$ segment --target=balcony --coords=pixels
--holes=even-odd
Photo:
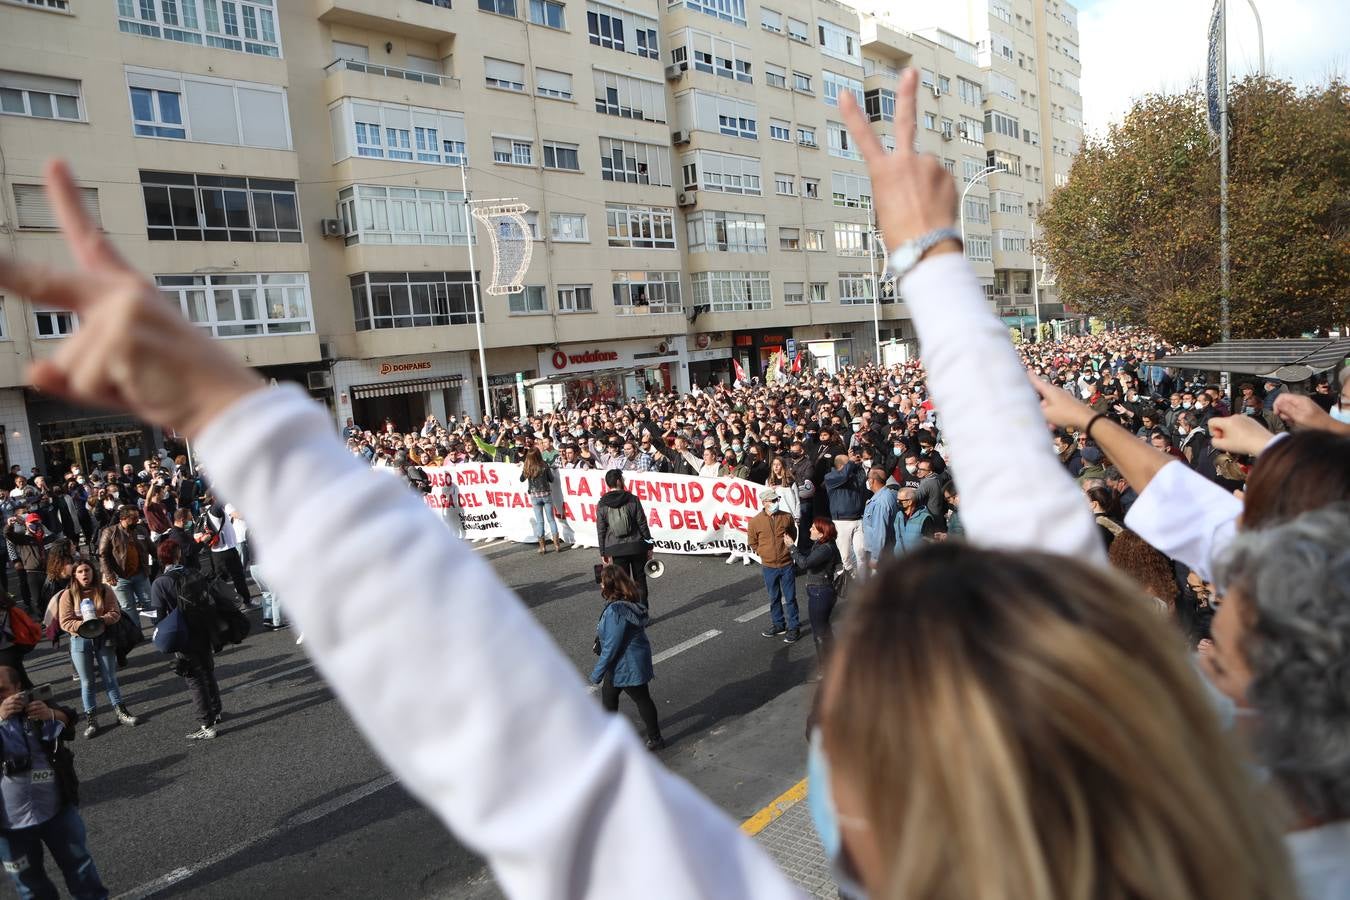
[[[325,66],[325,101],[328,105],[348,97],[408,104],[422,107],[445,108],[449,96],[443,88],[459,89],[462,85],[458,78],[351,59],[338,59]]]
[[[429,2],[425,0],[314,0],[318,20],[331,24],[340,24],[430,42],[440,42],[457,33],[453,26],[455,13],[450,9],[448,2]]]
[[[406,69],[351,59],[337,59],[325,67],[325,72],[331,75],[334,71],[343,70],[398,79],[437,86],[448,86],[457,88],[461,86],[460,80],[455,77]]]

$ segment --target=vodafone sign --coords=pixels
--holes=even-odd
[[[559,371],[566,370],[569,366],[576,367],[594,368],[596,364],[619,361],[620,353],[613,351],[591,350],[578,353],[567,353],[559,349],[551,355],[551,363],[554,369]]]

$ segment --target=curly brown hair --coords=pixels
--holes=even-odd
[[[1167,557],[1144,541],[1138,534],[1127,529],[1116,536],[1108,550],[1109,560],[1115,569],[1133,578],[1151,596],[1165,603],[1169,611],[1174,613],[1179,589],[1172,565]]]

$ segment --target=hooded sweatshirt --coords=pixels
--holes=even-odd
[[[639,500],[631,493],[625,490],[611,490],[600,498],[596,511],[598,544],[602,556],[629,556],[647,553],[651,536],[645,513]]]

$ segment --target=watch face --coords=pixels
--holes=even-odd
[[[898,248],[892,258],[892,264],[897,272],[904,273],[913,267],[922,253],[916,241],[910,241]]]

